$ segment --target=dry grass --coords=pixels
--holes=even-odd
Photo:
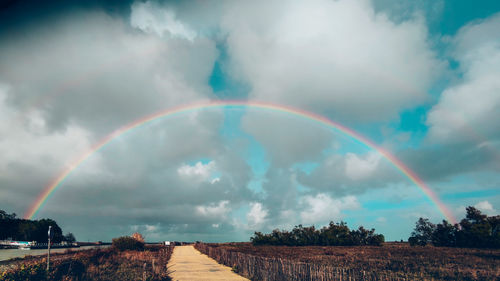
[[[51,260],[51,271],[47,274],[45,270],[46,262],[45,258],[29,258],[17,263],[12,267],[4,271],[0,276],[0,280],[66,280],[64,281],[80,280],[171,280],[168,276],[167,264],[173,250],[173,247],[149,247],[142,251],[116,251],[112,248],[77,252],[70,252],[63,254],[55,255]]]
[[[440,280],[500,280],[500,250],[472,249],[437,247],[412,247],[404,243],[387,243],[381,247],[359,246],[306,246],[300,247],[278,246],[254,246],[249,243],[233,243],[229,244],[209,244],[211,248],[215,247],[226,252],[240,253],[250,256],[262,257],[268,259],[282,260],[311,264],[325,268],[336,268],[344,271],[363,272],[366,276],[369,271],[376,274],[387,274],[393,276],[415,276],[425,278],[434,278]],[[321,271],[321,267],[314,267]]]

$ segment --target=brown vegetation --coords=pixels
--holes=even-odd
[[[382,247],[362,246],[306,246],[300,247],[278,246],[254,246],[249,243],[232,243],[230,244],[196,244],[197,249],[224,264],[233,267],[241,274],[249,278],[260,280],[420,280],[424,279],[447,280],[500,280],[500,250],[472,249],[437,247],[428,246],[424,247],[411,247],[405,243],[385,243]]]
[[[144,239],[143,235],[137,232],[133,233],[131,237],[136,240],[142,243],[144,243],[145,240]]]
[[[0,276],[0,280],[63,280],[67,281],[76,280],[171,280],[168,276],[167,265],[174,247],[163,247],[156,246],[152,247],[148,247],[143,251],[118,251],[112,248],[77,252],[71,252],[51,257],[51,269],[49,273],[46,272],[46,258],[29,258],[16,264],[12,267],[4,271]]]
[[[139,250],[139,251],[144,249],[145,243],[140,241],[135,238],[128,236],[122,236],[124,237],[114,238],[112,240],[112,247],[117,250],[121,251],[130,250]]]

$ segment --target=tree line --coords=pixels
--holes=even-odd
[[[345,222],[336,223],[330,222],[328,226],[318,229],[313,226],[307,227],[300,225],[294,227],[291,231],[275,229],[270,234],[264,234],[260,232],[255,232],[253,237],[250,238],[253,245],[275,245],[298,246],[310,246],[314,245],[321,246],[343,246],[366,245],[374,245],[379,246],[386,240],[382,234],[376,234],[374,229],[369,230],[361,226],[356,230],[350,230]]]
[[[50,219],[30,220],[18,218],[15,213],[9,214],[3,210],[0,210],[0,240],[4,240],[11,239],[17,241],[35,241],[41,243],[47,243],[49,225],[51,226],[52,240],[55,244],[64,241],[71,243],[77,241],[72,233],[65,234],[64,236],[62,230],[54,220]]]
[[[500,215],[489,217],[476,208],[470,206],[466,208],[466,217],[457,224],[452,225],[448,221],[444,220],[438,224],[433,224],[426,218],[420,218],[417,222],[414,230],[407,241],[413,246],[417,245],[422,246],[429,244],[436,246],[458,247],[479,248],[500,248]]]

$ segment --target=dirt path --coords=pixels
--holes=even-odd
[[[214,260],[202,254],[192,246],[176,246],[172,256],[168,265],[170,271],[174,271],[170,275],[174,281],[193,280],[193,281],[200,280],[249,280],[242,277],[231,271],[229,267],[219,264]]]

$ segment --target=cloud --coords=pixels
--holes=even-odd
[[[37,196],[70,163],[87,152],[104,135],[140,117],[181,104],[209,99],[213,94],[207,82],[217,55],[214,41],[197,37],[191,41],[173,36],[160,36],[134,28],[122,18],[108,15],[101,11],[72,11],[64,15],[59,15],[28,30],[5,37],[0,37],[0,85],[0,118],[0,151],[5,152],[0,160],[0,186],[9,187],[1,191],[0,205],[21,215]],[[116,138],[103,148],[93,154],[68,176],[46,203],[36,218],[53,217],[67,231],[78,232],[80,239],[109,240],[119,234],[128,233],[130,225],[153,225],[159,228],[151,234],[159,238],[171,229],[181,231],[186,223],[192,231],[195,224],[199,234],[209,230],[212,223],[221,224],[222,231],[234,231],[213,215],[225,208],[230,209],[226,202],[236,205],[245,200],[252,200],[252,193],[246,189],[250,171],[244,160],[224,142],[218,133],[225,116],[219,109],[175,115],[142,125]],[[178,169],[187,163],[195,163],[201,159],[212,159],[214,163],[180,170],[195,177],[204,177],[207,169],[217,163],[217,180],[186,180],[185,175],[179,175]],[[210,205],[222,201],[222,205]]]
[[[22,212],[34,197],[73,160],[81,156],[112,131],[149,114],[191,102],[216,99],[210,84],[215,65],[221,67],[229,98],[236,85],[249,90],[248,98],[294,106],[321,114],[350,126],[363,123],[362,128],[389,127],[401,111],[428,102],[430,90],[446,66],[429,43],[425,20],[413,12],[397,19],[373,7],[371,1],[315,1],[304,2],[285,1],[277,2],[172,2],[136,1],[115,13],[109,6],[91,5],[84,9],[73,8],[33,20],[33,24],[19,24],[11,31],[0,30],[0,187],[0,204],[10,211]],[[134,229],[145,232],[149,239],[228,241],[237,236],[247,241],[250,230],[267,231],[277,227],[290,228],[297,224],[325,223],[343,218],[345,210],[359,210],[362,193],[367,198],[393,183],[405,193],[409,181],[378,154],[360,149],[351,151],[334,132],[320,125],[293,116],[248,109],[236,118],[225,108],[186,112],[145,123],[116,138],[93,154],[68,176],[46,203],[37,217],[54,217],[65,230],[78,233],[85,239],[107,240]],[[414,139],[411,133],[393,132],[400,137],[389,149],[425,179],[437,181],[459,172],[489,169],[494,164],[491,148],[498,145],[498,128],[488,120],[496,120],[498,44],[495,34],[498,19],[494,18],[469,24],[450,40],[450,56],[459,63],[460,77],[447,88],[426,117],[430,135],[418,149],[397,150],[407,142],[410,147]],[[472,140],[464,120],[472,126],[482,141]],[[389,214],[374,213],[371,220],[382,224]],[[491,199],[478,203],[483,209],[494,210]]]
[[[344,196],[350,194],[360,194],[370,189],[381,188],[386,187],[393,183],[408,182],[407,178],[401,176],[396,168],[391,165],[389,161],[384,161],[381,155],[376,151],[364,152],[342,154],[334,152],[319,161],[319,165],[310,173],[299,172],[297,176],[297,181],[301,184],[319,192],[330,192],[340,196]]]
[[[199,162],[192,166],[185,164],[178,168],[177,171],[180,176],[191,177],[197,178],[204,181],[209,179],[212,175],[215,169],[215,161],[211,161],[206,164]],[[221,180],[220,179],[216,181],[214,178],[213,183],[214,183]]]
[[[439,101],[428,113],[427,120],[429,127],[429,137],[432,141],[442,143],[472,143],[478,146],[490,146],[498,148],[498,144],[500,137],[500,124],[494,120],[500,120],[500,82],[498,78],[500,74],[498,66],[500,62],[500,39],[496,35],[496,31],[500,26],[500,13],[485,20],[471,23],[461,28],[455,37],[451,40],[453,48],[452,57],[459,62],[462,79],[457,83],[444,90]]]
[[[167,33],[171,35],[192,41],[196,36],[196,32],[177,19],[174,10],[165,9],[151,1],[144,2],[134,2],[131,8],[131,25],[148,33],[154,33],[162,38]]]
[[[4,85],[0,85],[0,120],[9,120],[12,122],[2,122],[0,125],[0,152],[2,156],[0,160],[0,169],[6,170],[13,162],[29,165],[39,166],[40,168],[57,167],[64,165],[69,165],[71,160],[90,147],[90,132],[76,125],[71,125],[63,132],[50,132],[44,119],[40,116],[39,112],[32,112],[28,115],[22,116],[25,120],[20,124],[16,122],[20,116],[15,110],[8,106],[7,102],[8,92],[12,90]]]
[[[341,213],[344,210],[352,210],[360,208],[360,205],[356,197],[352,196],[348,196],[338,199],[334,199],[328,195],[323,193],[319,193],[318,195],[312,196],[309,195],[302,198],[302,203],[308,207],[300,213],[301,220],[303,224],[325,223],[329,221],[335,221],[340,220],[342,216]]]
[[[500,13],[486,19],[470,23],[460,29],[454,37],[448,38],[451,58],[459,63],[456,81],[443,90],[437,103],[427,113],[426,120],[429,130],[425,140],[418,149],[409,149],[400,152],[400,158],[426,180],[438,180],[447,178],[461,173],[483,171],[500,171],[500,123],[495,121],[500,119],[500,84],[499,80],[500,72],[498,66],[500,62],[500,40],[495,32],[500,26]]]
[[[315,161],[320,157],[323,150],[329,147],[333,139],[333,133],[323,127],[314,125],[310,121],[300,120],[284,114],[269,113],[256,110],[248,110],[241,120],[241,125],[242,129],[258,141],[266,150],[267,156],[274,166],[282,168],[290,166],[297,162]]]
[[[249,227],[253,228],[258,227],[264,223],[266,218],[268,214],[268,211],[264,208],[262,204],[258,202],[254,202],[250,204],[251,208],[249,212],[247,213],[246,217],[248,224]]]
[[[216,204],[197,206],[196,208],[197,212],[203,216],[214,218],[218,218],[219,219],[224,218],[231,209],[228,207],[229,201],[225,200],[223,200]]]
[[[417,16],[399,23],[394,23],[383,13],[375,13],[370,1],[273,1],[231,2],[226,8],[221,25],[226,37],[227,48],[231,59],[231,70],[236,78],[243,80],[251,87],[249,98],[291,105],[325,114],[337,120],[344,119],[370,121],[385,120],[396,117],[401,110],[423,102],[428,98],[426,93],[445,66],[431,49],[424,20]]]
[[[71,165],[80,155],[89,150],[92,144],[91,137],[91,132],[80,126],[73,124],[69,125],[65,131],[52,131],[38,111],[34,111],[22,116],[15,109],[8,105],[7,98],[11,87],[0,83],[0,121],[0,148],[0,184],[3,188],[0,203],[6,209],[13,209],[21,216],[30,203],[27,198],[35,199],[45,186],[54,179],[54,175]],[[100,171],[103,163],[101,157],[97,156],[88,160],[85,166],[80,169],[80,175],[84,177],[92,176]],[[82,177],[76,177],[74,182],[81,182]],[[23,118],[22,123],[19,117]]]
[[[7,99],[9,105],[17,108],[22,112],[39,111],[51,129],[63,130],[71,123],[77,124],[100,136],[143,116],[181,104],[197,101],[206,100],[212,96],[212,90],[206,82],[210,76],[217,53],[214,41],[204,38],[196,38],[191,41],[180,38],[164,38],[132,28],[129,23],[100,11],[75,11],[41,23],[35,28],[7,37],[0,37],[0,81],[11,87]],[[32,57],[25,54],[37,54]]]
[[[485,201],[478,202],[474,207],[480,210],[488,215],[498,215],[497,210],[494,209],[492,205],[489,201],[485,200]]]
[[[375,170],[376,170],[380,160],[383,157],[377,152],[368,153],[364,159],[359,157],[353,153],[347,153],[345,163],[345,172],[348,177],[353,180],[363,179],[367,177],[372,175]]]

